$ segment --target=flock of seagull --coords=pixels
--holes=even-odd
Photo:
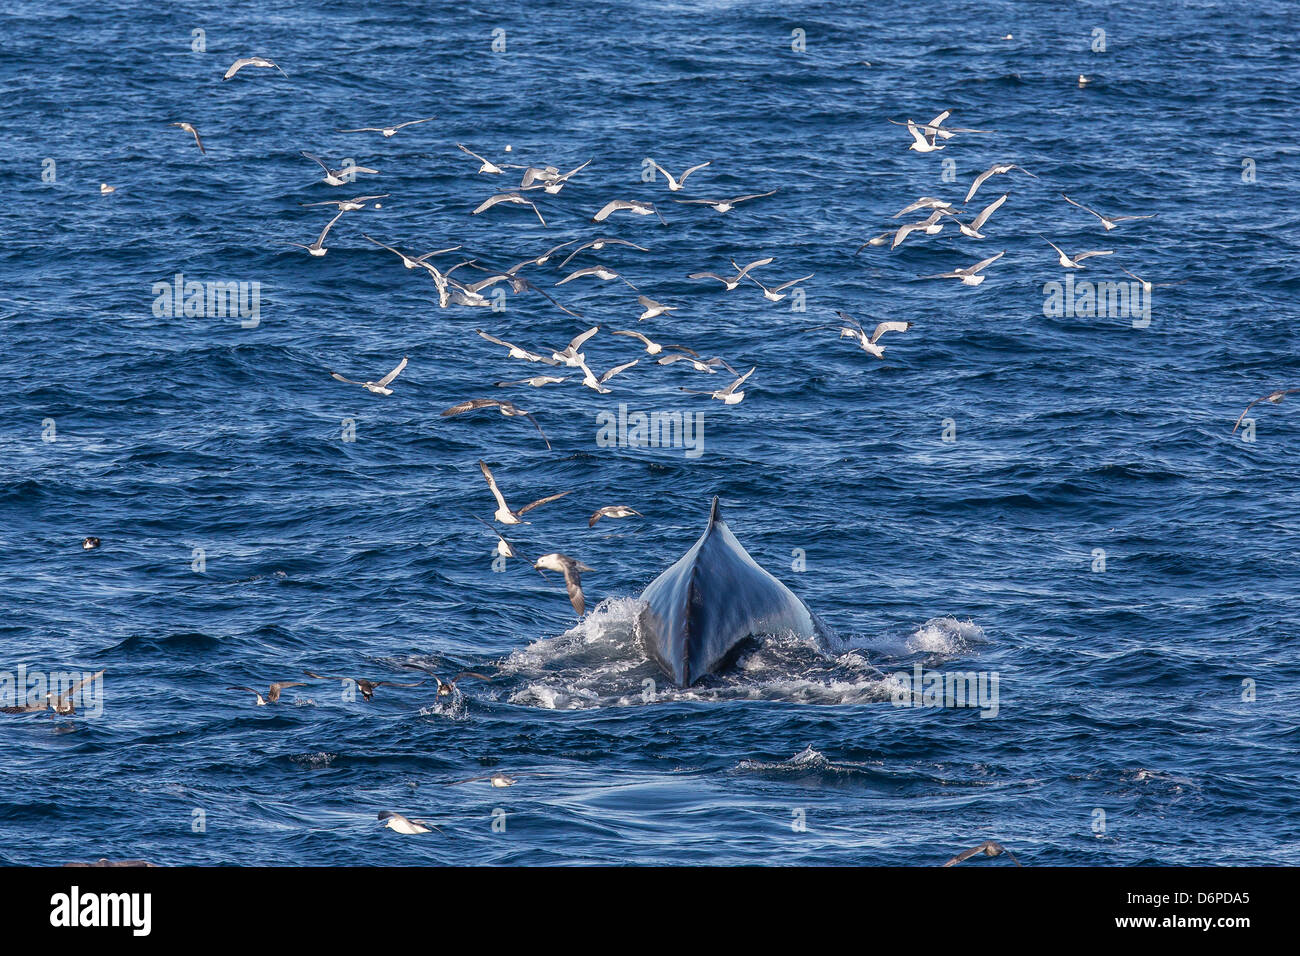
[[[646,254],[650,248],[628,240],[601,235],[571,239],[504,269],[468,257],[449,265],[442,259],[462,250],[459,245],[416,255],[362,233],[365,240],[397,256],[405,270],[420,270],[432,279],[439,306],[488,307],[494,302],[485,292],[500,284],[516,294],[535,291],[567,315],[582,318],[542,287],[538,269],[567,249],[558,267],[565,271],[578,256],[615,247]],[[960,205],[925,195],[902,208],[893,219],[920,212],[926,217],[890,228],[862,244],[856,251],[887,244],[894,250],[915,234],[935,236],[951,224],[967,239],[983,240],[989,220],[1009,200],[1006,192],[971,215],[963,209],[992,177],[1018,172],[1039,178],[1015,163],[996,163],[973,178]],[[602,395],[611,392],[610,381],[643,361],[639,356],[597,373],[588,365],[584,345],[602,329],[592,325],[559,348],[519,345],[478,328],[477,335],[506,351],[506,358],[558,370],[495,382],[496,387],[546,387],[566,383],[576,372],[582,385]],[[557,196],[593,163],[591,159],[565,171],[554,165],[524,165],[494,161],[458,142],[454,145],[477,164],[473,174],[491,176],[519,175],[519,185],[486,196],[469,215],[499,214],[504,207],[527,208],[543,227],[548,227],[537,195]],[[706,356],[681,344],[663,344],[636,330],[618,329],[608,334],[638,341],[648,360],[665,367],[683,363],[696,372],[712,375],[724,368],[733,378],[723,388],[680,388],[734,406],[745,399],[743,387],[757,367],[742,372],[720,356]],[[760,279],[755,272],[771,265],[773,257],[762,257],[744,265],[730,259],[734,273],[700,270],[686,275],[692,281],[716,282],[729,294],[748,283],[771,302],[780,302],[813,273],[782,281]],[[775,188],[731,197],[678,196],[712,161],[695,163],[676,175],[650,157],[644,162],[664,178],[671,200],[686,207],[705,207],[720,215],[775,194]],[[636,295],[639,322],[670,315],[681,307],[657,301],[614,268],[598,262],[575,268],[547,286],[553,290],[579,281],[620,282]],[[884,358],[883,335],[907,332],[910,321],[883,321],[869,329],[851,315],[837,311],[838,322],[801,331],[835,330],[872,358]],[[925,124],[889,119],[912,137],[908,149],[922,154],[942,151],[954,136],[996,132],[944,125],[951,114],[947,109]],[[327,255],[326,238],[345,215],[379,207],[390,193],[377,193],[300,204],[305,207],[331,206],[335,211],[311,243],[289,243],[318,258]],[[580,575],[593,569],[573,557],[553,551],[528,561],[537,571],[562,573],[573,609],[581,617],[586,610]],[[479,461],[480,470],[497,507],[492,518],[502,527],[525,523],[524,514],[570,494],[563,490],[512,509],[487,463]],[[440,413],[447,418],[484,410],[529,420],[549,449],[551,444],[534,415],[507,399],[481,397],[459,402]],[[667,225],[658,203],[647,198],[620,198],[609,201],[588,218],[599,225],[617,214],[654,218]],[[338,167],[304,150],[301,155],[321,168],[321,183],[334,188],[355,183],[358,176],[380,176],[379,169],[347,163]],[[331,370],[331,378],[383,397],[393,396],[395,382],[409,364],[405,356],[390,371],[376,378],[351,378]],[[923,278],[949,278],[971,287],[984,283],[987,271],[1006,251]],[[348,680],[369,702],[379,687],[417,687],[427,683],[330,676],[307,670],[308,680]],[[1043,235],[1063,269],[1085,270],[1084,260],[1113,255],[1114,249],[1068,252]],[[306,684],[300,681],[275,681],[265,690],[245,685],[227,688],[252,694],[257,707],[278,703],[284,690]],[[3,709],[8,712],[52,709],[59,714],[73,713],[72,695],[85,681],[61,695],[50,694],[41,703]],[[335,130],[342,134],[377,133],[387,139],[406,129],[434,121],[431,116],[384,125]],[[1107,234],[1123,222],[1155,218],[1151,215],[1105,215],[1061,193],[1063,200],[1096,218]],[[436,826],[384,810],[378,819],[399,833],[427,833]],[[222,78],[229,81],[247,68],[285,73],[274,61],[258,56],[235,59]],[[457,692],[457,681],[470,677],[490,682],[488,675],[466,670],[447,680],[430,673],[440,698]],[[616,504],[598,508],[587,523],[641,516],[631,506]],[[475,516],[496,538],[495,552],[506,559],[522,557],[518,548],[493,525]],[[950,859],[946,867],[980,854],[994,856],[1006,851],[991,840]],[[188,120],[168,124],[191,136],[202,156],[208,154],[199,130]],[[499,772],[458,782],[488,781],[493,787],[510,787],[516,779]],[[1234,432],[1252,406],[1261,402],[1277,403],[1300,389],[1285,389],[1251,402],[1238,420]],[[99,538],[87,538],[84,548],[99,547]],[[109,194],[116,188],[103,182],[101,192]],[[1149,290],[1152,285],[1123,269]],[[480,274],[471,280],[464,270]]]

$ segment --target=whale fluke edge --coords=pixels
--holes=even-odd
[[[735,537],[722,517],[717,495],[713,497],[708,526],[693,547],[645,588],[640,598],[643,603],[637,622],[638,633],[649,655],[678,687],[687,687],[726,664],[739,644],[751,637],[790,632],[806,637],[824,638],[829,630],[791,590],[757,564]]]

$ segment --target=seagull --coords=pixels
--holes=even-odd
[[[305,671],[306,676],[319,680],[351,681],[361,693],[365,701],[372,701],[375,688],[384,686],[399,687],[419,687],[427,681],[406,683],[391,681],[376,681],[360,678],[323,676],[311,671]]]
[[[92,536],[85,538],[82,543],[83,550],[92,550],[97,548],[100,546],[101,542],[100,538]]]
[[[497,338],[481,330],[476,330],[478,335],[490,342],[508,349],[508,357],[531,362],[541,362],[548,365],[557,365],[559,361],[536,353],[531,352],[513,344]]]
[[[326,172],[322,181],[332,186],[342,185],[353,181],[347,177],[362,172],[372,174],[377,174],[378,170],[372,168],[353,165],[339,170],[331,170],[328,165],[318,158],[302,150],[301,155],[317,163]]]
[[[430,253],[426,256],[417,258],[409,256],[403,253],[395,248],[378,241],[363,233],[363,237],[374,244],[399,256],[405,268],[412,269],[425,264],[426,268],[430,268],[423,260],[438,254],[436,253]],[[444,252],[452,250],[440,250]]]
[[[309,245],[305,245],[294,242],[287,243],[307,250],[309,254],[315,257],[323,257],[328,251],[323,245],[326,236],[332,227],[345,212],[341,209],[326,225],[316,240]]]
[[[688,274],[687,278],[691,279],[710,278],[722,282],[728,292],[737,288],[750,270],[769,264],[774,260],[771,256],[753,262],[740,269],[738,274],[733,278],[726,278],[710,272],[700,272]]]
[[[1289,389],[1274,391],[1268,395],[1250,402],[1243,411],[1237,420],[1233,430],[1234,434],[1240,426],[1246,415],[1254,405],[1264,402],[1275,404],[1281,403],[1287,395],[1294,394],[1300,392],[1300,388]]]
[[[436,675],[432,675],[438,685],[438,696],[450,696],[456,689],[456,685],[459,680],[465,677],[472,677],[486,681],[491,682],[492,678],[477,672],[463,671],[452,678],[448,680],[442,680]]]
[[[505,788],[514,785],[518,780],[499,771],[487,776],[481,776],[453,782],[447,785],[458,785],[473,782],[489,781],[493,788]]]
[[[76,709],[73,697],[82,687],[102,677],[105,671],[101,670],[88,677],[83,679],[58,696],[52,692],[47,693],[43,699],[26,704],[0,707],[0,712],[12,713],[42,712],[50,708],[57,714],[67,716],[75,713]]]
[[[101,183],[100,188],[101,194],[108,194],[112,193],[116,191],[116,187],[110,185],[106,183]]]
[[[773,190],[757,194],[751,194],[737,197],[727,200],[685,199],[676,199],[673,201],[684,204],[695,204],[710,205],[717,213],[725,213],[732,210],[738,203],[772,195],[778,190]]]
[[[675,178],[666,170],[652,159],[647,157],[646,161],[657,170],[666,178],[669,190],[675,192],[682,189],[686,180],[693,172],[711,165],[711,160],[689,168],[684,171],[679,179]]]
[[[245,686],[235,686],[227,687],[228,690],[239,690],[253,693],[256,698],[256,706],[265,706],[279,701],[282,691],[290,687],[303,686],[305,682],[291,682],[284,681],[271,683],[265,697],[258,689]]]
[[[688,354],[673,353],[664,356],[657,360],[657,364],[668,365],[681,361],[689,361],[696,370],[715,375],[717,370],[712,366],[722,365],[734,372],[721,358],[716,357],[705,360],[699,359],[695,353]]]
[[[574,337],[562,351],[552,350],[552,357],[556,363],[562,363],[570,367],[578,368],[585,362],[585,355],[578,351],[585,342],[598,331],[599,326],[594,326]]]
[[[287,78],[287,74],[272,61],[262,57],[255,56],[236,59],[223,76],[223,81],[231,78],[245,67],[274,68]]]
[[[353,133],[374,131],[375,132],[381,132],[385,138],[391,138],[397,131],[406,127],[431,121],[437,117],[429,117],[431,118],[419,119],[400,123],[392,126],[382,127],[367,127],[352,129],[341,129],[335,131],[341,133]]]
[[[674,307],[665,305],[654,300],[646,296],[642,295],[637,298],[638,303],[646,310],[639,316],[639,320],[644,320],[657,317],[677,310],[681,307]]]
[[[495,552],[499,555],[506,558],[520,558],[528,561],[500,532],[487,522],[476,515],[473,517],[491,531],[499,539],[495,547]]]
[[[635,359],[629,362],[613,367],[597,378],[590,368],[586,366],[585,362],[579,366],[584,374],[583,384],[601,394],[606,394],[613,390],[605,387],[605,383],[617,374],[638,363],[640,359]]]
[[[531,413],[525,411],[508,401],[484,398],[465,401],[449,408],[440,413],[442,417],[453,417],[467,412],[484,408],[496,407],[504,417],[525,417],[533,424],[546,444],[548,451],[552,448],[548,439]]]
[[[1123,267],[1118,267],[1125,273],[1140,283],[1145,291],[1149,293],[1153,287],[1169,287],[1184,284],[1189,280],[1181,280],[1177,282],[1155,283],[1145,280]]]
[[[494,514],[494,518],[500,523],[507,525],[525,523],[520,516],[539,506],[560,499],[571,492],[567,491],[545,497],[532,502],[516,511],[509,508],[501,492],[491,471],[481,459],[479,465],[490,490],[498,502],[498,508]]]
[[[602,507],[593,514],[589,520],[589,527],[593,527],[602,517],[616,518],[622,518],[632,516],[644,516],[628,506],[620,505]]]
[[[918,128],[911,119],[907,120],[906,126],[914,141],[908,146],[909,150],[914,150],[923,153],[945,149],[943,145],[935,144],[935,134],[931,132],[929,127],[925,127],[923,133],[922,128]]]
[[[592,218],[592,222],[603,222],[612,213],[616,211],[625,210],[637,215],[655,215],[660,219],[661,223],[666,224],[654,203],[634,200],[612,200],[600,209]]]
[[[335,380],[349,384],[359,385],[373,393],[387,396],[394,393],[387,386],[404,370],[408,363],[408,358],[404,357],[396,367],[376,382],[368,381],[363,382],[351,380],[331,371],[331,375]]]
[[[300,203],[304,207],[310,207],[326,205],[333,205],[340,211],[357,211],[365,208],[367,202],[388,197],[391,194],[379,194],[381,195],[362,196],[347,200],[330,200],[308,203]]]
[[[196,143],[202,154],[206,155],[206,151],[198,134],[194,126],[188,122],[175,122],[167,125],[174,127],[178,127],[194,136]]]
[[[989,130],[944,127],[940,124],[951,115],[951,111],[945,110],[928,123],[921,127],[916,127],[912,120],[908,119],[906,123],[894,120],[888,120],[895,125],[907,126],[915,139],[920,131],[928,147],[922,148],[914,144],[909,147],[921,152],[928,152],[934,149],[940,149],[944,147],[935,145],[936,138],[950,139],[958,133],[992,133],[997,131]]]
[[[856,255],[869,246],[877,246],[885,244],[892,237],[896,235],[895,231],[891,231],[880,234],[870,239],[861,245],[856,249],[854,254]]]
[[[558,194],[570,178],[590,164],[593,160],[588,160],[579,166],[562,175],[555,166],[548,166],[543,168],[535,167],[528,167],[525,171],[521,181],[521,189],[530,189],[541,188],[550,195]]]
[[[491,174],[501,174],[505,168],[509,168],[516,169],[521,167],[508,164],[502,165],[498,165],[475,153],[459,143],[457,143],[457,148],[474,158],[480,161],[481,165],[477,172]]]
[[[980,845],[964,851],[943,864],[944,867],[952,866],[980,854],[990,857],[995,857],[1001,854],[1005,853],[1017,867],[1022,866],[1011,852],[995,841],[986,841]]]
[[[616,278],[620,279],[634,291],[638,291],[634,285],[619,273],[602,265],[596,265],[575,271],[555,284],[557,286],[562,285],[575,279],[587,276],[593,276],[605,282]]]
[[[898,212],[892,218],[898,218],[908,213],[923,209],[931,209],[947,211],[952,211],[955,207],[951,203],[932,197],[921,197]]]
[[[1077,83],[1080,88],[1084,87],[1090,82],[1090,78],[1083,74],[1079,74],[1077,78]]]
[[[693,356],[699,355],[695,351],[680,345],[671,345],[665,346],[655,342],[639,332],[626,330],[615,330],[611,334],[637,338],[645,345],[647,354],[656,355],[662,352],[665,347],[678,350]]]
[[[553,247],[541,255],[530,259],[525,260],[504,271],[508,274],[513,275],[526,266],[533,265],[543,265],[558,251],[580,241],[576,239],[565,242]]]
[[[984,238],[983,234],[979,231],[987,220],[1009,197],[1005,193],[996,200],[985,207],[969,224],[961,222],[956,216],[949,213],[940,213],[949,216],[957,223],[962,234],[971,238]]]
[[[924,220],[903,225],[896,232],[890,248],[895,248],[903,242],[912,232],[922,228],[928,236],[942,232],[943,226],[941,218],[945,213],[936,209]]]
[[[983,260],[971,266],[957,268],[949,272],[928,276],[921,278],[958,278],[964,285],[976,286],[982,283],[986,277],[979,272],[1000,258],[1005,254],[1005,250],[996,255]]]
[[[1082,269],[1087,267],[1080,264],[1082,260],[1091,257],[1109,255],[1113,254],[1114,250],[1090,251],[1078,253],[1072,258],[1066,255],[1060,248],[1050,241],[1040,236],[1058,252],[1058,262],[1062,267],[1070,269]]]
[[[1134,216],[1104,216],[1089,208],[1078,203],[1062,193],[1062,198],[1071,204],[1088,212],[1100,220],[1105,230],[1109,231],[1115,228],[1118,222],[1156,218],[1157,214]]]
[[[411,835],[428,833],[439,828],[420,820],[409,819],[401,814],[393,811],[380,811],[377,818],[382,821],[386,821],[384,826],[399,833]]]
[[[1005,174],[1018,169],[1033,178],[1038,178],[1027,170],[1014,164],[994,164],[978,175],[972,183],[965,198],[965,202],[969,202],[983,183],[992,176]]]
[[[695,394],[705,394],[728,405],[738,404],[743,400],[745,392],[738,389],[757,368],[752,366],[749,371],[742,375],[725,388],[711,392],[688,389],[683,387],[681,390]]]
[[[616,244],[630,247],[643,252],[649,252],[647,248],[625,240],[613,238],[598,238],[580,246],[571,253],[566,259],[561,262],[561,267],[567,265],[569,261],[580,253],[589,248],[599,251],[609,244]]]
[[[532,209],[541,223],[545,227],[546,223],[536,205],[516,192],[508,192],[495,195],[486,200],[473,210],[472,214],[476,215],[500,203],[509,203],[527,206]]]
[[[869,337],[860,322],[842,311],[835,312],[845,324],[840,329],[840,338],[854,338],[866,353],[882,360],[885,347],[876,344],[880,337],[887,332],[905,332],[911,327],[911,322],[895,321],[885,321],[878,324]],[[818,326],[814,328],[833,328],[837,326]]]
[[[550,384],[555,384],[562,383],[567,380],[567,376],[539,375],[523,379],[508,381],[499,381],[493,384],[499,387],[507,387],[526,384],[535,387],[541,387]]]
[[[535,569],[556,571],[564,575],[566,586],[571,603],[578,616],[582,617],[585,610],[585,601],[581,586],[581,572],[593,572],[591,568],[574,559],[559,553],[549,553],[538,558],[534,565]]]
[[[791,280],[771,288],[767,287],[753,276],[746,277],[762,290],[765,298],[773,302],[779,302],[789,295],[784,290],[812,278],[814,274],[810,274],[803,277]],[[732,259],[732,265],[739,269],[739,265]]]

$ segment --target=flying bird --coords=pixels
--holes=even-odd
[[[636,301],[645,309],[637,319],[642,320],[654,318],[677,310],[681,307],[674,307],[665,305],[641,294]]]
[[[627,246],[642,252],[649,252],[647,248],[625,240],[613,238],[598,238],[580,246],[568,255],[561,263],[561,267],[567,265],[569,261],[580,253],[588,249],[603,250],[607,245],[614,244]]]
[[[408,835],[422,834],[437,830],[437,827],[422,820],[409,819],[401,814],[393,811],[379,811],[377,819],[385,822],[386,827],[400,833]]]
[[[699,204],[711,206],[717,213],[726,213],[742,202],[773,195],[777,190],[774,189],[766,192],[741,196],[726,200],[690,199],[675,199],[674,202],[685,204]]]
[[[1062,193],[1062,198],[1072,205],[1082,209],[1099,219],[1106,231],[1114,229],[1119,222],[1126,221],[1156,218],[1158,214],[1154,214],[1134,216],[1105,216],[1071,199]]]
[[[451,696],[457,689],[457,682],[466,677],[472,677],[486,681],[491,682],[492,678],[477,672],[466,671],[462,671],[450,679],[446,680],[441,679],[436,675],[432,675],[438,686],[437,696]]]
[[[911,233],[918,230],[922,230],[928,235],[937,234],[943,230],[942,218],[946,213],[935,208],[925,220],[905,224],[896,231],[891,245],[891,249],[895,248],[904,242]]]
[[[842,311],[835,312],[843,322],[840,327],[840,338],[854,338],[864,351],[881,360],[886,347],[876,344],[882,335],[888,332],[906,332],[912,323],[901,321],[886,321],[879,323],[869,337],[860,322]],[[833,325],[813,328],[837,328]]]
[[[244,686],[235,686],[227,687],[228,690],[239,690],[254,694],[256,699],[256,706],[265,706],[269,704],[278,702],[284,689],[305,685],[305,682],[293,682],[284,681],[271,683],[264,697],[262,692],[256,688]]]
[[[311,154],[304,151],[300,154],[321,166],[325,173],[322,181],[331,186],[338,186],[354,181],[356,173],[378,174],[378,170],[372,168],[353,165],[339,170],[332,170],[325,162]]]
[[[921,277],[925,278],[958,278],[964,285],[977,286],[985,280],[986,276],[978,274],[984,269],[1000,258],[1005,254],[1005,250],[996,255],[983,260],[971,266],[957,268],[949,272]]]
[[[975,178],[966,195],[965,202],[969,202],[983,183],[991,177],[995,175],[1005,174],[1017,169],[1033,178],[1039,178],[1027,170],[1014,164],[994,164]]]
[[[585,362],[579,366],[584,374],[583,384],[601,394],[607,394],[612,390],[604,386],[614,376],[638,363],[639,359],[635,359],[629,362],[613,367],[597,378],[590,368],[586,366]]]
[[[408,121],[385,127],[367,127],[352,129],[341,129],[335,131],[341,133],[380,132],[386,138],[390,138],[398,131],[409,126],[426,123],[437,117],[430,117],[428,118]]]
[[[958,225],[961,233],[967,237],[979,239],[984,237],[980,230],[989,217],[1007,200],[1009,194],[1004,194],[988,205],[968,224],[963,222],[954,215],[947,213],[942,213],[953,219]]]
[[[531,510],[539,506],[560,499],[571,492],[565,491],[536,500],[517,510],[510,509],[503,496],[491,471],[481,459],[478,464],[490,490],[498,503],[498,508],[494,514],[494,518],[500,523],[508,525],[523,523],[521,516]]]
[[[595,213],[592,218],[592,222],[604,222],[612,212],[625,210],[637,215],[656,215],[662,223],[666,224],[654,203],[634,200],[612,200]]]
[[[908,213],[923,209],[931,209],[935,210],[952,211],[955,207],[951,203],[932,197],[922,197],[905,207],[892,217],[896,219]]]
[[[1114,250],[1092,251],[1081,252],[1071,257],[1049,240],[1041,236],[1058,254],[1058,262],[1063,268],[1074,269],[1087,268],[1080,263],[1086,258],[1113,254]]]
[[[962,852],[943,864],[944,867],[953,866],[977,855],[984,855],[990,857],[995,857],[1004,853],[1008,856],[1017,867],[1022,866],[1011,852],[995,841],[986,841],[977,846]]]
[[[323,676],[309,670],[304,672],[307,676],[317,680],[326,680],[349,681],[354,684],[361,693],[364,700],[368,702],[372,700],[376,688],[385,686],[396,687],[415,687],[423,685],[427,681],[412,682],[374,681],[362,678]]]
[[[511,343],[499,339],[481,330],[476,330],[478,335],[492,343],[508,349],[508,357],[531,362],[539,362],[549,365],[555,365],[560,364],[557,360],[529,351]]]
[[[1,713],[18,713],[41,712],[49,709],[60,715],[66,716],[74,714],[76,710],[74,696],[84,686],[102,677],[105,672],[101,670],[74,684],[60,695],[49,691],[42,699],[25,704],[0,707]]]
[[[682,189],[686,180],[693,172],[711,165],[711,160],[686,169],[679,178],[675,178],[665,169],[653,160],[647,157],[646,161],[657,170],[666,178],[669,190],[675,192]]]
[[[688,389],[683,387],[682,391],[698,394],[704,394],[721,401],[728,405],[739,404],[743,399],[746,392],[737,389],[755,372],[756,366],[752,368],[724,388],[713,392]]]
[[[386,198],[391,194],[380,194],[376,195],[355,197],[349,200],[329,200],[299,204],[304,207],[310,207],[326,205],[333,205],[340,211],[356,211],[366,208],[366,202]]]
[[[812,278],[814,274],[809,274],[805,276],[794,279],[770,288],[766,286],[759,280],[751,275],[746,277],[761,289],[765,298],[773,302],[779,302],[789,295],[784,290]],[[732,259],[732,265],[739,269],[739,265]]]
[[[194,126],[188,122],[174,122],[167,125],[177,127],[193,135],[197,145],[203,155],[207,154],[202,142]]]
[[[268,68],[274,68],[287,78],[287,74],[271,60],[261,57],[255,56],[236,59],[223,76],[223,80],[229,80],[245,67]]]
[[[453,417],[471,411],[486,408],[497,408],[504,417],[525,417],[533,424],[546,444],[547,449],[551,450],[550,442],[531,413],[527,412],[508,401],[483,398],[465,401],[449,408],[440,413],[441,417]]]
[[[1300,388],[1289,389],[1274,391],[1268,395],[1250,402],[1243,411],[1237,420],[1234,426],[1233,433],[1240,427],[1246,415],[1254,405],[1264,402],[1275,404],[1281,403],[1287,395],[1295,394],[1300,391]]]
[[[533,566],[540,571],[547,570],[563,573],[569,598],[577,616],[582,617],[585,611],[585,601],[581,586],[581,573],[594,571],[591,568],[574,559],[559,553],[549,553],[538,558]]]
[[[698,355],[695,351],[680,345],[671,345],[665,346],[655,342],[640,332],[625,330],[616,330],[610,334],[638,338],[645,346],[648,355],[656,355],[662,352],[664,348],[675,349],[693,356]]]
[[[500,203],[508,203],[530,207],[544,227],[547,225],[535,203],[526,199],[516,192],[499,193],[490,197],[473,210],[472,214],[476,215]]]
[[[395,368],[377,381],[357,381],[346,378],[339,374],[331,371],[331,376],[336,380],[344,383],[358,385],[373,393],[387,396],[393,394],[392,390],[387,387],[404,370],[408,363],[408,358],[404,357]]]
[[[641,513],[627,506],[621,505],[616,505],[612,506],[606,506],[599,509],[593,514],[589,520],[589,528],[594,526],[600,519],[605,517],[614,518],[622,518],[632,516],[642,516]]]
[[[752,269],[769,264],[774,260],[771,256],[750,263],[739,270],[738,274],[733,278],[728,278],[709,272],[699,272],[688,274],[687,278],[692,279],[710,278],[721,282],[729,292],[737,288],[746,276]]]
[[[299,243],[286,241],[289,244],[307,250],[309,254],[315,257],[323,257],[328,251],[323,244],[326,236],[332,227],[345,212],[341,209],[325,226],[316,240],[309,245],[304,245]]]
[[[603,281],[608,281],[616,278],[621,280],[630,288],[637,291],[635,286],[619,273],[602,265],[595,265],[575,271],[555,284],[557,286],[565,284],[575,279],[587,276],[592,276]]]
[[[498,540],[495,546],[495,552],[499,555],[506,558],[520,558],[527,561],[528,559],[521,554],[513,544],[509,541],[493,526],[476,515],[472,516],[487,528],[496,536]]]
[[[456,147],[476,159],[481,163],[480,167],[477,172],[489,174],[502,174],[505,168],[509,168],[516,169],[521,167],[509,164],[498,165],[470,150],[458,142]]]
[[[552,350],[552,357],[555,363],[562,363],[570,367],[578,368],[585,363],[585,354],[579,351],[583,344],[598,331],[599,326],[594,326],[574,337],[563,350]]]

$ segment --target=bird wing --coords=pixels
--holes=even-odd
[[[790,280],[775,287],[770,291],[779,292],[787,288],[798,284],[812,278],[816,274],[808,274],[806,276]]]
[[[454,405],[440,413],[440,417],[450,417],[481,408],[488,407],[497,406],[501,404],[498,400],[491,399],[479,398],[470,400]]]
[[[510,343],[495,337],[481,330],[476,330],[477,334],[486,340],[494,344],[510,349],[517,347]]]
[[[326,236],[332,227],[344,213],[341,209],[325,226],[319,236],[316,242],[317,247],[322,246]]]
[[[693,172],[711,165],[711,161],[708,161],[689,168],[683,172],[681,176],[677,181],[679,185],[683,185],[688,176],[690,176]]]
[[[613,367],[600,376],[599,383],[603,384],[619,373],[637,364],[640,359],[635,359],[629,362]]]
[[[57,698],[61,703],[66,701],[85,685],[103,676],[105,670],[101,670],[75,684]]]
[[[331,171],[327,165],[318,158],[302,150],[301,155],[310,159],[321,167],[328,175]]]
[[[711,278],[720,281],[725,285],[729,284],[731,280],[728,279],[711,272],[698,272],[696,273],[688,274],[687,278],[692,279]]]
[[[996,174],[998,167],[995,165],[977,176],[970,187],[964,201],[969,202],[980,187],[987,179]]]
[[[1007,199],[1008,194],[1004,194],[983,209],[971,224],[970,228],[978,232],[984,223]]]
[[[725,395],[731,394],[751,376],[757,367],[751,367],[751,369],[742,375],[725,388],[720,390],[720,394]]]
[[[454,676],[451,682],[454,683],[465,677],[472,677],[486,681],[491,682],[492,678],[479,672],[463,671]]]
[[[1005,250],[993,256],[981,261],[975,265],[969,268],[969,273],[973,274],[977,273],[991,264],[1000,258],[1005,254]]]
[[[620,209],[633,208],[629,202],[622,200],[612,200],[603,207],[593,216],[593,220],[597,222],[604,221],[612,212]]]
[[[736,280],[742,279],[749,271],[755,268],[767,265],[773,261],[773,257],[767,257],[762,259],[753,261],[742,268]]]
[[[757,194],[751,194],[737,197],[729,201],[732,205],[757,198],[761,198],[775,194],[776,190],[769,191]]]
[[[983,844],[982,845],[963,851],[943,864],[945,868],[962,862],[977,854],[983,850]]]
[[[899,321],[884,321],[877,325],[869,341],[873,345],[885,332],[906,332],[910,327],[911,322]]]
[[[616,330],[610,334],[634,337],[638,339],[648,347],[652,344],[650,339],[643,334],[635,331],[625,330]]]
[[[1090,251],[1079,253],[1073,257],[1076,262],[1091,257],[1110,255],[1113,254],[1114,250],[1106,250],[1104,251]]]
[[[560,493],[542,498],[532,502],[525,506],[519,509],[516,513],[521,515],[541,505],[545,504],[563,497],[570,493],[568,490]]]
[[[473,210],[472,214],[478,214],[487,209],[501,202],[510,201],[519,201],[518,197],[512,194],[504,193],[495,195],[489,198]]]
[[[331,376],[338,381],[350,384],[361,385],[364,383],[346,378],[338,373],[330,371]]]
[[[496,165],[494,164],[490,164],[488,160],[478,154],[458,143],[457,142],[457,147],[464,152],[478,160],[483,164]]]
[[[501,508],[507,511],[510,510],[500,490],[492,473],[486,464],[480,460],[479,464],[482,472],[487,482],[489,488]]]
[[[572,339],[567,347],[576,352],[586,341],[598,331],[599,327],[594,326]]]
[[[385,387],[389,384],[404,370],[408,363],[408,358],[404,357],[395,368],[388,373],[376,383],[381,387]]]
[[[581,586],[580,573],[576,562],[570,559],[564,562],[563,571],[567,590],[572,606],[580,618],[585,612],[585,601]]]

